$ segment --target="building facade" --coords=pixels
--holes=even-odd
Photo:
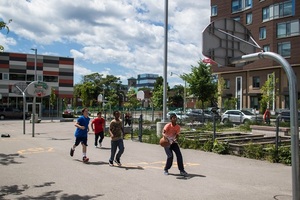
[[[54,106],[54,112],[52,108],[52,113],[56,113],[59,117],[59,113],[65,105],[71,103],[73,96],[74,63],[74,59],[72,58],[51,56],[30,54],[4,52],[0,54],[0,101],[2,106],[8,106],[23,109],[23,96],[15,92],[14,84],[23,85],[23,89],[36,78],[38,81],[42,81],[44,82],[53,89],[56,96],[56,102]],[[41,116],[48,116],[50,113],[50,96],[36,99],[37,105],[36,112]],[[32,112],[32,97],[26,97],[26,111]],[[35,60],[36,62],[36,68],[35,65]]]
[[[146,87],[147,88],[154,89],[154,85],[156,81],[157,77],[158,79],[158,74],[139,74],[137,78],[137,82],[136,85],[137,89]]]
[[[228,18],[238,21],[246,27],[251,33],[254,39],[263,50],[277,53],[286,59],[292,67],[297,77],[300,77],[300,58],[299,54],[300,50],[300,2],[295,0],[233,0],[227,1],[211,0],[211,22],[221,19]],[[233,98],[237,99],[236,109],[249,108],[253,108],[260,109],[260,101],[262,97],[261,88],[268,79],[274,73],[274,80],[275,88],[273,102],[269,106],[271,110],[289,108],[289,93],[287,77],[283,68],[277,63],[271,60],[265,59],[261,59],[246,65],[242,66],[231,67],[212,65],[213,73],[217,74],[219,79],[223,78],[225,85],[222,94],[222,100],[218,103],[223,105],[225,99]],[[299,97],[300,85],[298,80],[298,95]]]

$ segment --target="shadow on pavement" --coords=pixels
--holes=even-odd
[[[25,158],[22,156],[19,155],[21,154],[0,154],[0,164],[3,165],[17,164],[21,164],[23,162],[19,162],[15,161],[15,158]]]
[[[175,176],[176,176],[176,179],[180,179],[185,180],[190,179],[196,177],[200,177],[204,178],[207,176],[196,174],[189,174],[185,176],[183,176],[179,174],[168,173],[170,174],[168,175]]]

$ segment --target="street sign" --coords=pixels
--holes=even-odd
[[[203,43],[202,54],[211,59],[217,63],[221,66],[232,66],[232,59],[240,56],[257,52],[257,49],[261,49],[257,43],[254,40],[250,32],[244,25],[237,21],[232,19],[228,19],[224,18],[226,19],[217,20],[208,25],[203,32]]]
[[[30,83],[27,88],[26,92],[30,95],[34,97],[42,97],[47,96],[51,94],[51,87],[49,87],[47,83],[38,81],[34,81]]]

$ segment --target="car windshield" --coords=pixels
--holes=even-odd
[[[246,115],[255,115],[251,112],[246,110],[241,110],[241,112],[242,112]]]

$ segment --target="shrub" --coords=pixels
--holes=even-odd
[[[243,156],[248,158],[257,159],[262,159],[263,157],[263,146],[258,144],[249,143],[248,145],[244,146]]]
[[[202,150],[209,152],[211,152],[213,148],[213,140],[212,139],[208,139],[204,144]]]
[[[228,154],[229,152],[229,146],[227,142],[221,143],[223,142],[219,142],[218,140],[215,140],[213,144],[212,151],[212,152],[220,154]]]

